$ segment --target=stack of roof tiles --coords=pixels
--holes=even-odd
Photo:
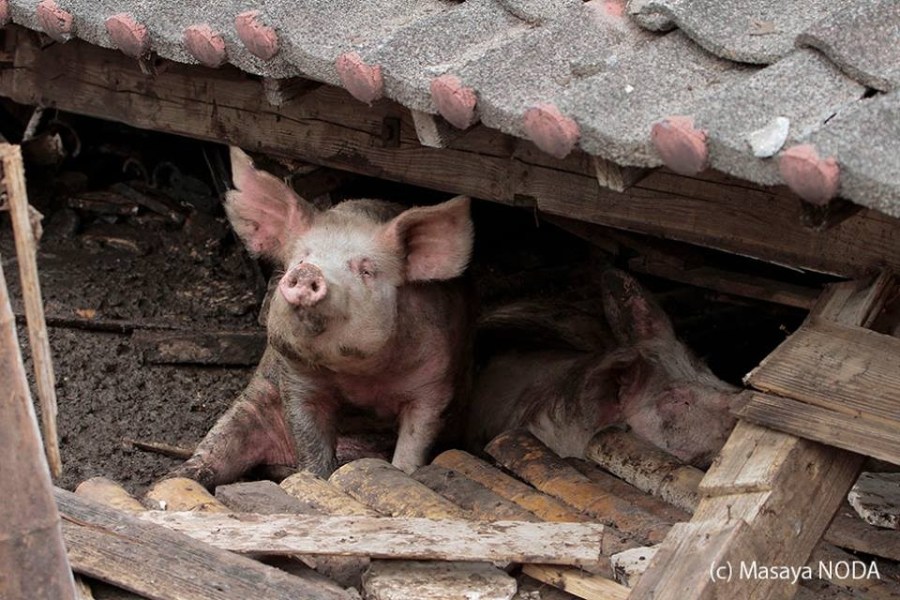
[[[824,203],[837,195],[900,218],[900,0],[495,0],[231,0],[188,2],[141,0],[0,0],[0,19],[41,31],[60,42],[76,37],[138,57],[152,52],[171,60],[215,67],[228,62],[248,72],[271,78],[303,77],[343,87],[364,103],[388,97],[412,109],[440,115],[456,127],[465,128],[477,122],[532,141],[543,150],[561,158],[577,147],[621,165],[649,167],[664,165],[688,175],[709,167],[765,186],[786,183],[809,202]]]

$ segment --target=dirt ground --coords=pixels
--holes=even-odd
[[[80,157],[65,156],[49,166],[28,165],[30,199],[45,216],[38,262],[57,382],[59,435],[65,472],[57,484],[70,489],[86,478],[103,474],[138,494],[180,460],[138,450],[122,442],[126,438],[194,447],[249,379],[251,367],[237,367],[148,364],[135,344],[131,334],[144,330],[216,331],[221,330],[261,330],[256,320],[266,287],[266,274],[237,244],[222,214],[218,195],[228,174],[217,167],[226,155],[223,147],[70,118],[75,129],[84,133]],[[591,297],[596,252],[580,241],[536,220],[530,211],[479,204],[476,208],[476,257],[472,268],[484,306],[529,294],[580,299]],[[705,291],[655,282],[665,306],[675,318],[678,329],[722,377],[735,382],[797,324],[800,314],[771,306],[713,301]],[[307,174],[294,184],[308,186],[319,204],[350,197],[380,197],[410,203],[426,203],[447,197],[433,192],[305,167]],[[18,318],[23,313],[13,241],[7,216],[0,214],[0,255]],[[136,206],[114,186],[124,183],[163,203]],[[98,191],[111,192],[114,202],[88,206],[76,200]],[[19,334],[28,356],[24,321],[19,318]],[[159,173],[170,172],[164,184]]]

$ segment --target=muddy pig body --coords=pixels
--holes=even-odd
[[[280,476],[304,468],[326,477],[337,467],[335,453],[338,408],[347,403],[397,418],[399,433],[392,463],[407,472],[423,464],[454,396],[466,392],[468,349],[468,300],[460,277],[467,265],[474,240],[468,198],[458,197],[439,205],[405,210],[400,205],[374,200],[350,200],[320,212],[272,175],[256,169],[246,154],[233,147],[231,159],[235,189],[227,194],[225,206],[232,227],[253,255],[273,260],[282,275],[270,297],[267,321],[268,346],[251,382],[199,445],[193,456],[171,474],[190,477],[209,487],[232,481],[254,466],[264,466]]]
[[[490,339],[515,339],[515,345],[493,342],[496,348],[477,379],[469,415],[468,435],[470,444],[477,449],[504,430],[525,427],[561,456],[581,456],[592,435],[607,426],[624,425],[651,443],[696,466],[706,466],[722,447],[735,422],[729,411],[740,390],[720,380],[676,338],[670,320],[638,282],[624,272],[611,269],[602,275],[603,306],[589,314],[574,308],[552,309],[530,305],[512,305],[485,316],[482,329]],[[532,345],[522,343],[529,335],[538,340]]]

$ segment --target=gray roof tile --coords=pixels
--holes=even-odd
[[[840,167],[840,194],[900,219],[900,201],[897,194],[900,189],[900,91],[861,100],[851,109],[837,115],[825,127],[811,135],[809,141],[823,157],[834,157]]]
[[[777,161],[770,158],[753,157],[748,135],[765,127],[776,117],[787,118],[790,126],[784,146],[801,143],[837,113],[861,98],[866,90],[861,85],[843,76],[837,68],[817,52],[809,50],[797,50],[780,61],[736,82],[715,95],[708,98],[694,115],[697,126],[707,131],[711,166],[726,173],[764,184],[781,184]]]
[[[832,11],[852,4],[853,0],[652,0],[644,6],[646,11],[656,12],[669,18],[698,44],[721,57],[735,61],[759,64],[773,63],[790,52],[794,45],[795,36],[816,20]]]
[[[900,85],[900,2],[896,0],[871,0],[853,3],[843,10],[833,13],[810,27],[798,37],[798,43],[814,47],[822,51],[849,75],[867,86],[882,91],[896,90]]]
[[[342,86],[365,102],[385,95],[412,109],[441,114],[461,128],[480,118],[485,125],[532,141],[546,152],[562,157],[575,146],[622,165],[655,166],[665,164],[688,173],[707,166],[762,184],[787,183],[811,201],[823,202],[839,191],[842,196],[900,218],[900,1],[896,0],[517,0],[224,0],[215,3],[144,0],[8,0],[11,21],[40,31],[45,25],[60,42],[73,37],[135,55],[150,50],[162,57],[185,63],[198,63],[192,51],[214,66],[226,60],[244,71],[271,78],[299,76]],[[195,27],[197,46],[186,46],[185,29]],[[887,93],[868,98],[863,85]],[[252,10],[253,17],[242,17],[240,30],[235,18]],[[656,32],[677,26],[678,30],[662,35]],[[742,63],[771,64],[763,69]]]
[[[711,55],[693,43],[678,30],[653,41],[637,52],[623,56],[620,62],[605,72],[575,83],[561,106],[563,111],[573,116],[581,129],[580,146],[590,154],[596,154],[620,164],[639,166],[659,166],[662,162],[651,144],[651,126],[658,120],[674,115],[689,115],[695,112],[704,98],[729,83],[746,77],[753,69]]]

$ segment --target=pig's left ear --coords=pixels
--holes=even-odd
[[[674,343],[676,339],[671,322],[666,314],[652,297],[633,277],[622,271],[615,269],[609,269],[602,274],[602,284],[604,310],[612,331],[619,342],[630,345],[651,340],[661,343]]]
[[[411,208],[402,213],[387,224],[383,234],[387,243],[398,248],[405,259],[405,275],[407,281],[447,280],[461,275],[468,264],[472,252],[474,232],[470,214],[470,198],[459,196],[435,206]]]
[[[233,178],[235,189],[226,192],[225,211],[236,233],[254,256],[262,256],[282,262],[287,259],[287,250],[290,242],[310,228],[317,209],[300,197],[283,182],[271,174],[256,168],[249,156],[237,147],[231,147],[230,153]]]

